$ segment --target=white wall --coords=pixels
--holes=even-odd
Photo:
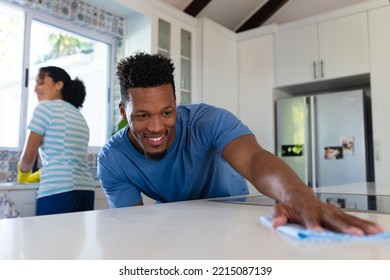
[[[133,54],[139,51],[144,51],[150,53],[152,44],[151,42],[152,38],[152,25],[151,18],[147,16],[140,14],[135,14],[128,18],[126,27],[125,46],[125,54],[124,52],[125,57]]]

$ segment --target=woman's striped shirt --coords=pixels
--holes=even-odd
[[[40,185],[38,192],[38,198],[69,191],[76,189],[86,189],[90,190],[94,188],[95,184],[92,178],[91,172],[88,166],[87,155],[89,136],[89,128],[83,116],[78,109],[71,104],[62,100],[53,100],[49,101],[41,101],[35,109],[30,123],[28,129],[38,134],[43,135],[43,140],[39,149],[42,162],[41,178]]]

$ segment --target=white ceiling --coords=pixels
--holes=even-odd
[[[247,20],[260,8],[269,0],[213,0],[195,17],[199,18],[206,17],[233,31],[237,30]],[[267,21],[262,25],[273,24],[281,24],[311,16],[363,2],[367,2],[367,0],[289,0],[284,6]],[[187,7],[191,0],[159,0],[182,11]]]

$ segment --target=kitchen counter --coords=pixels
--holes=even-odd
[[[16,182],[1,182],[0,185],[0,191],[19,190],[38,190],[39,184],[40,183],[33,183],[23,184]]]
[[[36,201],[37,191],[39,187],[39,183],[33,183],[23,184],[16,182],[2,182],[0,185],[0,202],[6,194],[8,200],[14,204],[14,210],[11,216],[22,217],[26,217],[35,216],[36,212]],[[105,209],[109,208],[107,200],[103,190],[102,190],[98,181],[96,181],[95,196],[95,209]],[[2,217],[1,208],[0,210],[0,222]]]
[[[66,214],[4,220],[0,220],[0,259],[125,259],[130,260],[177,259],[181,260],[192,259],[222,260],[227,259],[235,260],[266,259],[298,259],[302,260],[319,259],[390,259],[390,241],[331,243],[307,243],[293,240],[259,223],[259,217],[270,215],[272,207],[268,206],[229,203],[206,200],[195,200],[184,202],[160,204],[126,208],[101,210]],[[352,215],[378,222],[388,231],[390,230],[390,215],[367,212],[351,212]]]

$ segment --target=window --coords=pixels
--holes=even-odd
[[[26,127],[30,120],[34,109],[38,102],[34,94],[35,78],[39,68],[43,66],[52,65],[64,68],[73,78],[77,77],[83,81],[86,87],[87,95],[81,111],[86,119],[90,129],[90,139],[89,146],[100,148],[104,144],[111,133],[110,106],[112,83],[112,68],[115,49],[114,39],[105,37],[72,25],[50,18],[27,11],[24,21],[24,14],[8,7],[6,10],[0,3],[0,73],[2,78],[0,82],[0,132],[0,147],[5,147],[21,149],[25,143]],[[26,30],[25,40],[17,39],[24,29]],[[8,40],[9,34],[15,34],[15,39]],[[25,48],[25,56],[23,56],[23,48]],[[3,15],[5,10],[7,17]],[[7,56],[13,54],[11,58]]]
[[[6,6],[0,5],[0,92],[0,146],[7,147],[17,147],[19,144],[20,132],[19,128],[21,119],[20,117],[21,105],[21,90],[23,62],[23,52],[24,38],[19,34],[24,34],[24,13],[17,10],[11,9]]]
[[[108,118],[107,110],[108,112],[107,104],[109,84],[109,80],[108,57],[110,49],[109,45],[41,22],[33,20],[31,27],[30,52],[29,75],[29,86],[27,123],[29,123],[33,110],[38,102],[34,95],[35,77],[40,67],[48,65],[63,67],[71,76],[73,80],[76,76],[83,81],[87,90],[87,95],[81,111],[86,119],[90,129],[90,146],[101,146],[107,141],[107,126],[102,126]]]

